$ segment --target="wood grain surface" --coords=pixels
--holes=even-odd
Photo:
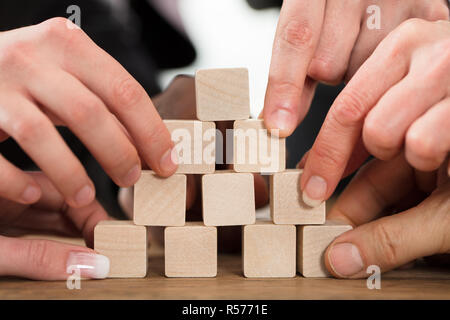
[[[49,282],[0,277],[0,299],[450,299],[450,273],[448,269],[433,268],[419,264],[414,268],[409,270],[396,270],[382,275],[381,290],[369,290],[366,286],[366,280],[342,280],[327,278],[315,279],[298,276],[294,278],[280,279],[251,279],[243,277],[241,259],[238,255],[219,255],[218,264],[218,274],[216,278],[191,279],[187,278],[165,278],[164,272],[163,248],[153,247],[149,250],[149,271],[147,277],[142,279],[122,279],[88,280],[82,281],[80,290],[67,290],[65,281],[57,281]],[[70,243],[80,243],[80,240],[69,239]]]

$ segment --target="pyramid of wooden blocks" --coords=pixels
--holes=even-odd
[[[95,227],[94,234],[94,250],[110,259],[110,267],[109,278],[118,278],[145,277],[147,272],[147,235],[146,228],[142,226],[136,226],[130,221],[102,221]]]
[[[296,225],[317,224],[321,224],[325,223],[326,210],[324,201],[320,206],[312,208],[307,205],[303,202],[301,189],[300,188],[300,178],[303,170],[299,169],[290,169],[283,172],[276,173],[270,176],[270,209],[272,219],[275,224],[292,224]]]
[[[172,139],[178,152],[178,168],[177,173],[186,173],[193,174],[212,173],[215,169],[215,122],[206,122],[191,120],[164,120],[165,125],[171,134]]]
[[[253,172],[264,173],[279,172],[285,170],[286,157],[285,144],[285,139],[281,139],[271,133],[265,128],[264,121],[260,119],[250,119],[246,120],[239,120],[234,122],[233,159],[234,170],[237,172]]]
[[[252,173],[238,173],[227,170],[222,172],[218,172],[213,174],[207,174],[202,177],[202,190],[203,218],[204,224],[208,226],[224,226],[253,224],[255,220],[254,178]]]
[[[215,277],[217,273],[217,228],[205,226],[199,222],[188,222],[184,227],[165,227],[165,275],[168,277]]]
[[[305,277],[326,277],[330,275],[325,266],[324,254],[327,248],[338,236],[347,231],[352,229],[352,226],[337,222],[327,221],[324,225],[304,226],[298,226],[297,233],[297,271]]]
[[[248,70],[245,68],[230,68],[228,69],[212,69],[198,70],[195,75],[196,107],[197,119],[205,121],[219,121],[243,119],[248,119],[250,114],[249,93],[249,85]]]
[[[134,222],[136,225],[153,226],[183,226],[185,223],[186,199],[186,189],[187,177],[183,174],[176,174],[167,178],[161,178],[151,171],[143,171],[141,177],[135,185],[134,190]]]
[[[271,222],[258,222],[257,224],[251,225],[247,225],[243,227],[243,271],[245,277],[294,277],[296,273],[296,228],[292,225],[276,225]]]

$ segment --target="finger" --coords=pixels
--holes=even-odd
[[[443,99],[447,94],[447,86],[441,84],[450,80],[450,76],[447,71],[450,67],[450,59],[440,51],[429,59],[429,54],[426,62],[427,66],[420,63],[420,66],[414,66],[414,61],[412,62],[413,66],[411,70],[405,78],[390,89],[383,95],[374,107],[368,114],[364,122],[363,135],[364,142],[366,147],[371,154],[380,159],[389,160],[401,151],[405,139],[406,133],[413,122],[426,112],[429,108]]]
[[[450,253],[450,239],[447,234],[450,227],[448,216],[450,209],[450,182],[445,187],[434,193],[419,205],[401,213],[379,219],[359,227],[340,236],[330,245],[325,254],[325,263],[329,271],[335,276],[341,278],[358,278],[367,277],[366,268],[371,265],[378,265],[383,273],[385,272],[419,258],[436,254]]]
[[[4,198],[24,204],[29,204],[38,201],[41,196],[41,191],[39,185],[28,175],[16,167],[12,164],[0,154],[0,197]]]
[[[35,206],[36,208],[59,212],[64,216],[68,218],[81,233],[86,242],[89,247],[93,247],[94,239],[94,227],[101,221],[111,219],[100,203],[96,199],[89,204],[80,208],[73,208],[69,207],[65,204],[64,200],[58,193],[51,181],[44,175],[37,173],[31,173],[36,182],[39,184],[44,194],[40,201]]]
[[[45,70],[39,70],[37,77],[29,77],[26,81],[26,85],[32,96],[61,119],[84,144],[105,170],[119,186],[126,187],[133,185],[139,179],[141,168],[139,157],[136,150],[114,117],[108,110],[101,100],[90,91],[78,80],[68,73],[46,66]],[[63,91],[57,88],[64,88]],[[43,81],[46,85],[42,86]]]
[[[413,169],[407,165],[405,158],[401,155],[390,161],[372,160],[362,167],[336,201],[334,205],[328,214],[326,219],[335,220],[340,220],[350,224],[354,227],[367,223],[383,215],[385,209],[395,204],[411,192],[415,186]]]
[[[364,8],[364,1],[340,0],[328,0],[326,3],[325,17],[319,44],[309,67],[308,73],[312,78],[326,83],[337,84],[341,82],[346,72],[354,45],[358,37],[360,31],[361,19],[361,13]]]
[[[403,79],[408,70],[409,60],[408,50],[414,41],[406,37],[398,38],[395,34],[387,37],[360,69],[335,100],[324,122],[317,138],[311,150],[305,165],[305,170],[301,178],[301,185],[304,201],[311,206],[317,206],[331,195],[342,176],[350,158],[360,138],[363,122],[368,112],[388,89]],[[384,70],[389,70],[388,74]]]
[[[38,280],[66,280],[77,268],[80,272],[81,277],[88,278],[106,278],[109,272],[109,259],[104,256],[96,254],[95,251],[82,247],[44,240],[34,240],[11,238],[0,236],[0,256],[8,259],[0,259],[0,275],[23,277]]]
[[[58,190],[63,194],[68,204],[74,207],[79,207],[90,203],[95,197],[95,189],[85,170],[79,161],[71,151],[48,118],[31,102],[21,95],[5,94],[2,101],[2,108],[0,108],[0,126],[6,132],[13,137],[20,146],[53,182]]]
[[[360,138],[352,153],[343,174],[342,175],[342,179],[350,175],[356,171],[366,161],[370,155],[366,149],[362,140]],[[310,150],[308,150],[297,165],[297,168],[304,169],[308,156]]]
[[[405,151],[406,158],[411,165],[419,170],[430,171],[438,169],[445,160],[450,150],[450,132],[449,128],[450,110],[450,98],[447,98],[438,103],[430,109],[421,117],[413,123],[406,134]]]
[[[285,137],[291,134],[307,112],[310,104],[306,104],[312,97],[316,82],[306,77],[309,65],[317,45],[321,30],[325,7],[325,0],[309,1],[287,0],[283,2],[273,47],[271,63],[263,113],[266,125],[269,130],[280,129],[279,136]]]
[[[172,153],[173,145],[169,132],[163,123],[152,102],[145,90],[118,62],[99,47],[79,28],[67,29],[67,19],[56,18],[46,21],[40,25],[44,33],[55,39],[61,39],[60,43],[64,44],[64,52],[70,57],[64,56],[59,62],[62,68],[76,77],[104,102],[126,128],[135,142],[139,152],[143,156],[146,163],[159,175],[168,176],[174,173],[177,169],[176,158]]]

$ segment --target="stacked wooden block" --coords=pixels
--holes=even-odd
[[[146,226],[165,226],[165,273],[167,277],[214,277],[217,273],[217,227],[242,225],[243,246],[243,274],[247,277],[294,277],[297,270],[305,276],[318,277],[327,275],[324,265],[323,253],[332,240],[351,227],[325,222],[325,204],[315,208],[309,207],[303,202],[299,185],[301,170],[285,170],[285,140],[267,132],[262,120],[250,119],[248,70],[240,69],[210,69],[198,71],[195,76],[197,120],[164,120],[178,151],[179,167],[177,173],[168,178],[160,178],[150,171],[145,171],[134,188],[134,222],[105,222],[98,225],[95,231],[95,250],[111,259],[110,277],[145,277],[147,267],[147,247]],[[202,198],[203,222],[186,222],[186,174],[202,174]],[[255,221],[254,173],[270,174],[270,201],[271,221]],[[232,158],[233,170],[215,170],[216,158],[225,159],[218,154],[222,149],[223,137],[215,130],[217,121],[234,121],[232,136],[232,157],[228,153],[225,158]]]

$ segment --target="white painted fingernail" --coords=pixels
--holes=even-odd
[[[72,274],[74,270],[79,270],[81,277],[85,278],[98,279],[103,279],[107,277],[109,273],[110,267],[110,262],[108,257],[101,255],[93,253],[83,252],[70,252],[67,261],[67,273]]]
[[[317,176],[313,176],[309,178],[302,196],[304,201],[308,206],[315,207],[319,206],[324,200],[326,194],[327,188],[327,184],[325,180],[321,177]]]

